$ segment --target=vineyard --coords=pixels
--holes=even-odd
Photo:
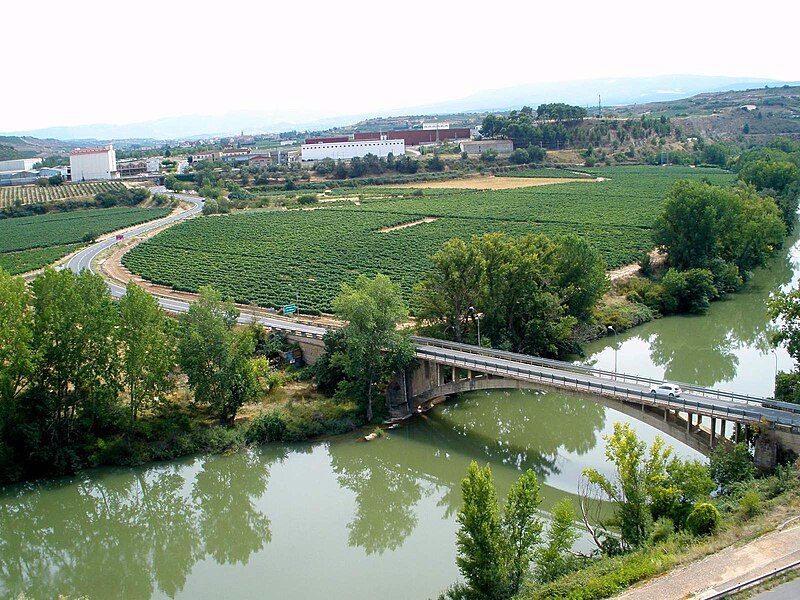
[[[500,230],[516,236],[529,233],[553,235],[576,233],[585,237],[602,253],[610,269],[631,262],[652,247],[650,228],[670,187],[677,179],[705,177],[717,184],[732,184],[734,176],[718,170],[648,167],[593,169],[592,174],[609,180],[497,191],[439,190],[421,197],[384,189],[362,193],[360,205],[337,203],[312,211],[250,212],[196,219],[170,228],[126,254],[122,261],[129,269],[154,282],[193,292],[203,285],[211,285],[239,301],[277,308],[298,298],[302,309],[327,311],[342,282],[352,282],[358,274],[382,272],[400,283],[407,298],[428,264],[428,257],[447,240]],[[435,216],[435,220],[382,234],[378,230]]]
[[[125,189],[123,182],[100,181],[98,182],[87,182],[65,183],[61,185],[42,187],[34,185],[4,187],[0,187],[0,208],[17,204],[24,204],[47,203],[60,200],[83,198],[90,198],[101,192],[117,189]]]
[[[81,210],[63,213],[54,213],[38,216],[0,220],[0,267],[14,274],[25,272],[47,265],[72,252],[86,238],[102,234],[166,216],[170,209],[151,209],[119,207],[104,209]]]

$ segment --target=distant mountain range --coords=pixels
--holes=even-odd
[[[527,105],[534,107],[546,102],[563,102],[583,106],[597,106],[599,96],[604,106],[626,105],[678,99],[705,92],[732,91],[768,86],[797,85],[799,82],[787,82],[767,79],[684,75],[650,77],[605,79],[531,84],[480,92],[464,98],[431,104],[356,115],[349,115],[306,121],[288,112],[264,111],[237,111],[219,115],[190,115],[122,125],[98,124],[48,128],[29,131],[10,132],[9,135],[20,135],[63,140],[116,140],[129,139],[172,140],[235,135],[242,131],[252,134],[295,130],[306,131],[319,131],[350,124],[370,117],[393,115],[447,114],[471,112],[503,111]]]

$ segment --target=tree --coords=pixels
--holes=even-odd
[[[460,239],[456,238],[446,242],[438,252],[431,257],[432,269],[424,274],[422,281],[415,286],[414,299],[417,315],[423,320],[443,322],[448,328],[452,328],[456,341],[463,341],[463,330],[469,316],[469,308],[475,305],[480,289],[481,278],[483,273],[484,261],[473,242],[469,244]]]
[[[188,313],[182,316],[178,348],[179,362],[195,395],[195,402],[210,405],[217,413],[221,422],[232,423],[239,408],[245,403],[254,401],[259,394],[257,362],[253,360],[255,341],[251,329],[234,330],[239,314],[231,299],[222,300],[221,294],[209,287],[200,287],[200,298],[190,305]]]
[[[567,497],[555,504],[551,511],[551,521],[546,535],[547,541],[545,546],[536,553],[536,577],[539,582],[546,583],[553,581],[569,572],[573,557],[569,554],[574,543],[580,536],[575,526],[576,513],[572,503]]]
[[[494,148],[489,148],[485,150],[480,154],[480,160],[491,163],[495,161],[499,155],[498,151]]]
[[[366,404],[366,420],[371,421],[373,417],[373,400],[376,387],[385,385],[394,373],[406,367],[414,357],[413,347],[406,334],[397,331],[397,326],[408,319],[408,311],[402,298],[400,287],[383,274],[377,274],[373,279],[361,274],[357,279],[354,286],[343,284],[340,294],[334,299],[333,305],[337,316],[347,322],[344,328],[344,350],[336,359],[353,384],[355,396]]]
[[[33,336],[33,313],[31,305],[32,299],[23,279],[19,277],[13,277],[0,268],[0,428],[10,403],[14,401],[29,382],[35,366],[35,357],[32,346]]]
[[[556,284],[567,308],[567,312],[581,321],[587,321],[591,316],[592,309],[598,301],[608,290],[610,286],[606,271],[606,265],[600,253],[583,237],[573,234],[569,234],[555,239],[556,246],[555,255]]]
[[[501,519],[496,491],[489,466],[481,470],[473,460],[470,465],[467,478],[461,482],[463,503],[457,519],[460,526],[457,536],[457,545],[459,552],[457,563],[471,590],[477,598],[496,599],[510,598],[518,592],[533,555],[533,549],[540,542],[542,523],[535,515],[541,501],[538,482],[532,469],[523,474],[510,490]]]
[[[680,270],[696,268],[707,268],[718,258],[736,265],[742,275],[758,266],[762,266],[776,247],[780,246],[786,231],[777,206],[772,199],[759,197],[752,187],[726,189],[699,182],[682,181],[675,184],[667,197],[662,213],[654,225],[654,242],[668,253],[668,264]]]
[[[492,233],[476,239],[475,243],[484,263],[481,291],[478,301],[484,315],[481,325],[494,346],[536,355],[558,355],[573,332],[577,319],[567,313],[555,284],[556,279],[554,254],[556,247],[546,236],[524,236],[516,240],[502,233]]]
[[[136,420],[140,410],[152,404],[157,397],[171,391],[175,385],[171,376],[174,368],[176,347],[171,320],[167,318],[156,299],[131,281],[127,287],[125,296],[121,298],[118,305],[120,315],[118,336],[120,344],[121,362],[124,383],[128,393],[131,419]]]
[[[755,474],[755,469],[747,443],[736,443],[732,449],[720,445],[711,453],[709,467],[711,475],[716,484],[726,491],[732,483],[751,481]]]
[[[622,546],[623,550],[640,547],[648,537],[652,519],[650,509],[652,494],[657,484],[662,481],[666,473],[666,465],[673,449],[666,447],[662,438],[657,437],[648,452],[646,443],[639,439],[629,424],[614,423],[613,435],[603,437],[606,442],[605,454],[608,461],[614,465],[616,473],[615,479],[611,480],[594,469],[584,469],[583,475],[589,483],[603,492],[615,505],[615,516],[620,528]]]

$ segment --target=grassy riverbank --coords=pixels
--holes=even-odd
[[[685,532],[664,534],[656,528],[647,547],[623,556],[607,557],[588,563],[585,568],[569,574],[545,586],[537,586],[532,582],[516,597],[526,600],[542,600],[552,598],[591,600],[611,597],[635,584],[657,577],[673,569],[702,559],[729,547],[742,545],[776,529],[800,513],[800,486],[795,468],[788,468],[773,475],[757,479],[713,500],[723,518],[717,534],[708,537],[696,538]]]
[[[193,454],[225,454],[239,451],[249,446],[270,442],[296,442],[349,432],[364,424],[355,403],[339,403],[320,394],[309,378],[309,371],[289,368],[272,374],[271,389],[256,403],[244,406],[233,426],[223,425],[207,407],[201,407],[191,402],[189,390],[178,390],[174,395],[173,401],[139,420],[132,431],[95,440],[86,449],[87,467],[106,465],[136,465],[154,461],[169,460]]]

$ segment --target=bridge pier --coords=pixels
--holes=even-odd
[[[710,434],[710,448],[713,449],[715,445],[716,425],[716,419],[715,417],[711,417]]]

